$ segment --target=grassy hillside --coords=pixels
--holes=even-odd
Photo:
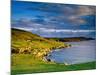
[[[45,55],[53,49],[57,48],[61,48],[67,46],[65,47],[69,46],[64,44],[65,43],[55,41],[53,40],[48,40],[35,34],[33,34],[30,32],[29,32],[22,30],[16,29],[12,29],[12,34],[11,32],[12,36],[12,40],[11,38],[12,45],[11,43],[12,53],[16,54],[20,53],[21,54],[32,54],[36,56],[41,57]]]
[[[34,59],[34,56],[30,54],[13,54],[12,57],[12,70],[11,71],[12,75],[21,74],[35,73],[46,72],[50,72],[65,71],[71,71],[80,70],[84,70],[95,69],[96,67],[96,63],[95,62],[83,63],[84,64],[71,65],[57,64],[53,62],[48,62],[42,61],[38,59]]]

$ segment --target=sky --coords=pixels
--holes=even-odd
[[[96,16],[95,12],[96,8],[95,6],[82,5],[66,4],[50,3],[34,2],[15,1],[12,1],[11,12],[11,27],[14,28],[29,31],[35,34],[39,35],[43,37],[91,37],[95,38],[96,30],[96,21],[95,23]]]

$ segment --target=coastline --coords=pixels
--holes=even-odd
[[[58,48],[53,49],[43,57],[43,61],[52,62],[54,62],[52,59],[48,59],[47,57],[52,55],[49,54],[51,53],[57,49],[69,48],[73,45],[69,44],[64,44],[67,46]],[[55,62],[55,63],[56,63],[57,62]],[[68,65],[68,64],[67,63],[67,65]]]

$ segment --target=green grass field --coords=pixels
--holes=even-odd
[[[46,72],[50,72],[65,71],[71,71],[80,70],[84,70],[95,69],[96,67],[96,62],[83,63],[83,64],[70,65],[58,64],[53,62],[49,62],[43,61],[39,59],[34,58],[34,56],[33,55],[25,54],[14,54],[12,55],[12,59],[11,63],[12,61],[11,69],[12,67],[11,72],[12,75],[21,74],[35,73],[39,73],[42,72],[42,73]]]

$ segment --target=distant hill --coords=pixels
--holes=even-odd
[[[49,40],[39,36],[30,32],[22,30],[12,28],[11,31],[11,38],[12,36],[11,41],[11,50],[13,55],[13,53],[26,54],[32,54],[38,57],[44,56],[45,55],[53,49],[67,47],[67,45],[66,45],[62,42],[58,42],[54,40],[50,40],[49,38]]]
[[[49,40],[50,39],[57,41],[66,42],[72,42],[85,41],[90,40],[94,40],[94,38],[81,37],[71,37],[67,38],[45,38]]]

